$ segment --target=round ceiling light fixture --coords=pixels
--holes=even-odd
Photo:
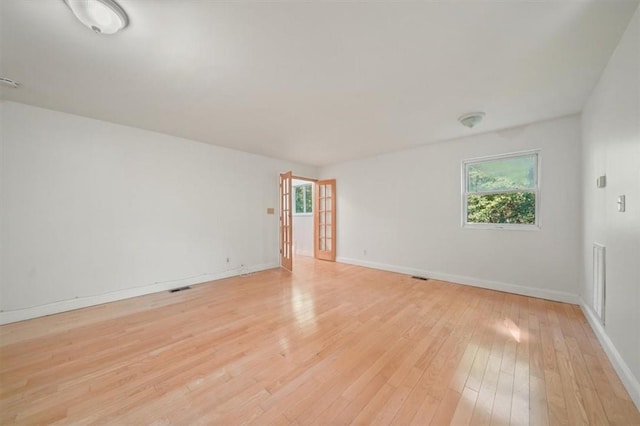
[[[482,112],[474,112],[472,113],[466,114],[459,117],[458,119],[463,126],[470,128],[474,127],[481,122],[486,113]]]
[[[129,24],[129,20],[125,11],[113,0],[63,0],[72,11],[78,20],[93,31],[100,34],[113,34],[123,29]]]

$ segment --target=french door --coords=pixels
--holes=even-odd
[[[326,180],[316,181],[316,188],[314,211],[314,250],[315,258],[323,260],[335,261],[336,255],[336,179]]]
[[[315,186],[315,197],[313,206],[314,222],[314,258],[324,260],[335,261],[336,255],[336,179],[316,181]],[[280,266],[290,271],[293,271],[293,205],[292,182],[293,176],[291,172],[280,174],[280,231],[279,235],[280,245]]]
[[[292,239],[292,173],[288,172],[280,175],[280,265],[284,268],[292,272],[293,266]]]

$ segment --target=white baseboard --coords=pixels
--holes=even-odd
[[[575,304],[579,304],[579,299],[577,295],[565,292],[547,289],[541,289],[499,282],[437,272],[423,270],[414,268],[399,266],[342,257],[338,257],[336,260],[341,263],[345,263],[415,276],[425,277],[448,282],[456,283],[494,290],[567,303]]]
[[[597,316],[591,307],[580,297],[580,305],[590,325],[617,373],[638,409],[640,410],[640,383],[622,357],[613,343],[608,336],[605,329],[600,322]]]
[[[43,305],[36,306],[8,311],[0,312],[0,325],[21,321],[68,311],[92,306],[169,290],[175,288],[218,280],[240,275],[279,267],[278,263],[268,263],[237,269],[214,274],[208,273],[197,276],[184,279],[125,289],[99,295],[90,296],[55,302]]]

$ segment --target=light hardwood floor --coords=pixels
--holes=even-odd
[[[273,270],[197,286],[185,292],[155,294],[0,327],[1,423],[218,424],[417,424],[421,425],[472,424],[640,424],[640,416],[577,306],[436,281],[418,281],[407,276],[353,266],[297,258],[294,273]]]

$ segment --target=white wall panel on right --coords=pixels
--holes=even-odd
[[[593,278],[592,249],[594,242],[607,246],[606,265],[606,313],[605,330],[607,335],[635,378],[636,398],[640,400],[640,333],[639,329],[640,321],[640,10],[637,10],[601,78],[589,99],[582,115],[583,157],[582,189],[583,193],[583,242],[582,253],[584,260],[581,294],[587,305],[593,306]],[[617,208],[617,197],[626,194],[626,212],[619,212]],[[605,188],[596,188],[596,177],[607,175],[607,184]]]

